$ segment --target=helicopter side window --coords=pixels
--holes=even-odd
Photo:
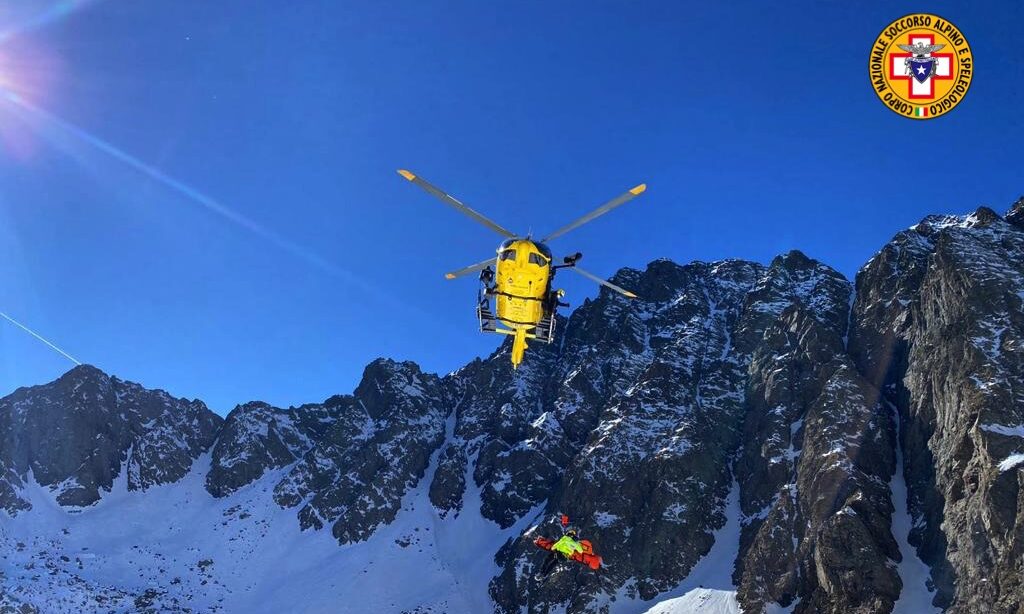
[[[529,263],[539,266],[546,266],[547,262],[545,260],[540,254],[534,253],[529,253]]]
[[[500,255],[500,260],[504,261],[507,260],[516,260],[516,250],[512,249],[503,251]]]

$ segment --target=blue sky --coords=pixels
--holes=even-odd
[[[50,3],[21,1],[0,9],[0,32],[42,15],[37,26],[0,41],[0,78],[52,118],[0,103],[0,310],[33,328],[76,357],[122,377],[205,401],[222,414],[245,400],[262,399],[285,407],[352,390],[367,362],[378,356],[415,360],[429,371],[446,372],[492,350],[499,340],[475,331],[475,279],[445,281],[442,272],[486,258],[499,239],[400,179],[394,169],[410,168],[512,229],[543,233],[642,181],[650,186],[644,197],[552,244],[557,251],[585,253],[584,266],[602,276],[664,256],[680,262],[738,257],[764,262],[795,247],[851,276],[889,237],[931,212],[964,212],[986,203],[1001,212],[1023,192],[1021,3],[768,3],[598,2],[548,3],[413,2],[100,0],[48,15]],[[898,117],[878,102],[868,82],[868,50],[883,25],[916,9],[938,13],[959,26],[972,44],[977,72],[966,100],[948,116],[922,123]],[[23,332],[0,321],[0,394],[59,376],[71,363]],[[99,138],[193,193],[182,193],[81,136]],[[559,277],[574,305],[597,292],[585,279]],[[197,193],[235,216],[233,221],[196,201]],[[76,137],[60,121],[84,130]]]

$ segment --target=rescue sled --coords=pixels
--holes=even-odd
[[[583,553],[573,553],[571,560],[588,566],[593,570],[598,570],[601,565],[602,558],[593,552],[592,543],[588,540],[584,539],[579,541],[583,549]],[[550,551],[556,540],[552,540],[544,537],[539,537],[534,540],[534,544],[542,549]]]

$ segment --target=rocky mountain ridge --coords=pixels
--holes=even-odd
[[[624,268],[612,279],[642,297],[632,302],[605,290],[560,321],[561,338],[554,345],[534,345],[517,373],[509,369],[507,346],[444,377],[423,373],[414,363],[371,362],[354,393],[288,410],[257,402],[237,406],[223,421],[198,401],[180,400],[81,366],[49,385],[21,389],[0,401],[0,517],[23,518],[35,513],[29,491],[39,485],[61,505],[87,515],[123,475],[129,493],[174,484],[196,471],[209,498],[232,502],[261,487],[304,533],[326,531],[345,549],[369,541],[425,504],[436,526],[479,516],[505,538],[478,555],[496,565],[481,584],[497,612],[630,611],[672,593],[710,550],[727,521],[729,496],[737,499],[739,543],[727,581],[744,611],[859,612],[909,611],[906,542],[928,566],[928,587],[913,587],[933,608],[951,612],[1024,612],[1024,345],[1024,198],[1002,217],[984,206],[968,216],[931,216],[897,235],[860,270],[855,283],[797,251],[763,264],[735,260],[681,265],[658,259],[642,271]],[[542,579],[533,574],[539,555],[530,538],[557,530],[550,519],[557,510],[570,513],[606,559],[600,575],[568,567]],[[906,478],[907,510],[894,506],[892,483]],[[909,536],[895,532],[896,517],[910,514]]]

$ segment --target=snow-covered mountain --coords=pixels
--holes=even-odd
[[[799,612],[1023,612],[1024,600],[1024,198],[1003,218],[985,207],[968,216],[933,216],[900,233],[864,266],[853,285],[836,271],[795,251],[764,265],[736,260],[682,265],[659,259],[643,270],[623,269],[612,279],[642,297],[631,301],[604,291],[561,322],[559,343],[533,346],[518,373],[510,369],[507,346],[444,377],[423,373],[415,364],[375,360],[354,392],[288,410],[257,402],[237,406],[223,421],[204,406],[111,377],[92,367],[77,367],[50,384],[20,389],[0,402],[0,612],[158,611],[287,612]],[[569,513],[605,560],[601,572],[567,564],[543,579],[535,573],[543,556],[531,539],[558,532],[555,512]]]

